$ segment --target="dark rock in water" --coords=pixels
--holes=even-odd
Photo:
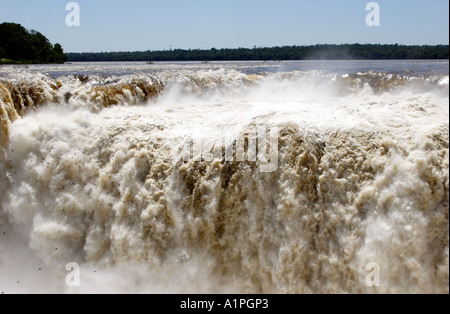
[[[66,104],[67,103],[68,103],[70,99],[73,95],[70,93],[66,93],[64,96]]]
[[[80,82],[85,83],[89,81],[89,76],[87,75],[77,75],[75,76]]]

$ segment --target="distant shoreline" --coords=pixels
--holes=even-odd
[[[69,62],[84,62],[91,61],[95,62],[128,61],[146,62],[169,61],[201,61],[205,62],[220,61],[288,61],[317,60],[437,60],[449,60],[449,45],[418,46],[392,45],[377,45],[345,44],[343,45],[286,46],[282,47],[262,48],[253,47],[255,48],[217,49],[213,48],[208,50],[196,49],[180,49],[161,51],[112,52],[92,53],[93,52],[77,53],[66,53]]]

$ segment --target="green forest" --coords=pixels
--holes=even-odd
[[[85,53],[69,53],[65,54],[60,44],[52,45],[45,36],[34,30],[29,31],[20,25],[13,23],[2,23],[0,27],[0,63],[63,63],[67,61],[185,61],[226,61],[277,60],[378,60],[401,59],[449,59],[449,45],[419,46],[368,44],[317,45],[309,46],[288,46],[267,48],[263,47],[228,49],[218,49],[214,48],[206,50],[197,49],[185,50],[180,49],[160,51],[124,52]]]
[[[275,60],[378,60],[401,59],[449,59],[449,45],[423,46],[388,45],[358,44],[327,45],[271,47],[273,48],[254,47],[253,49],[244,48],[232,49],[188,50],[183,50],[179,49],[163,51],[125,52],[83,53],[67,53],[68,61],[226,61]]]
[[[29,31],[19,24],[11,23],[4,23],[0,25],[0,63],[63,63],[67,61],[67,57],[64,53],[62,46],[57,43],[53,46],[45,36],[38,32],[33,30]]]

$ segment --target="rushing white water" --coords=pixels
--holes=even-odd
[[[448,73],[411,75],[368,72],[360,74],[293,70],[270,73],[223,67],[200,68],[174,65],[156,72],[113,76],[59,76],[55,78],[28,70],[8,74],[0,84],[1,123],[0,196],[0,290],[6,293],[21,292],[165,292],[325,293],[448,293],[449,275],[449,144]],[[262,161],[192,158],[183,160],[180,150],[188,144],[203,141],[207,151],[214,147],[230,149],[251,139],[251,134],[262,126],[279,130],[277,169],[272,172],[260,172]],[[66,287],[66,265],[69,261],[81,265],[81,287]],[[368,287],[366,265],[376,262],[380,268],[380,287]]]

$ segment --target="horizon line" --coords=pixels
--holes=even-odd
[[[250,47],[218,48],[214,47],[208,48],[170,48],[167,50],[158,49],[156,50],[133,50],[111,51],[94,51],[72,52],[64,52],[67,54],[107,53],[127,53],[150,52],[168,52],[181,50],[182,51],[210,51],[214,49],[219,50],[233,50],[244,49],[248,50],[269,49],[275,48],[294,47],[303,47],[326,46],[349,46],[356,45],[379,46],[387,46],[410,47],[429,47],[446,46],[450,46],[450,43],[440,44],[401,44],[397,43],[393,44],[371,43],[350,43],[332,44],[327,43],[323,44],[297,45],[290,45],[263,47],[264,46],[255,47],[257,46]]]

